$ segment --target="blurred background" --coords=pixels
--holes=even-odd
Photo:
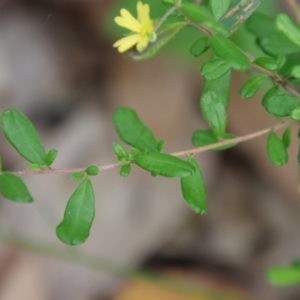
[[[182,199],[179,181],[158,177],[153,178],[135,167],[128,179],[119,178],[118,170],[105,171],[93,180],[96,197],[96,216],[89,239],[84,245],[76,247],[64,246],[55,235],[55,227],[62,219],[67,200],[77,186],[68,175],[27,176],[25,180],[36,202],[31,205],[20,205],[0,198],[0,300],[30,299],[35,300],[71,299],[76,300],[132,300],[249,299],[300,300],[300,287],[276,288],[267,283],[265,272],[271,266],[285,266],[300,256],[300,230],[297,155],[297,144],[291,146],[289,164],[281,169],[274,167],[268,161],[265,149],[266,140],[265,136],[220,153],[203,153],[197,157],[207,185],[209,213],[205,216],[197,215],[190,210]],[[207,128],[199,109],[199,99],[202,83],[199,68],[204,60],[192,58],[188,50],[196,40],[198,32],[192,29],[185,30],[158,55],[149,61],[133,62],[122,57],[111,45],[123,34],[113,23],[113,17],[118,15],[121,7],[126,7],[135,14],[136,0],[0,0],[0,109],[15,108],[26,114],[36,126],[47,149],[56,148],[60,153],[53,167],[81,167],[114,163],[116,159],[112,151],[112,143],[118,140],[111,119],[114,109],[120,106],[128,106],[136,110],[142,119],[154,132],[157,138],[167,140],[166,153],[193,148],[190,140],[193,130]],[[247,78],[247,74],[233,74],[228,131],[239,136],[269,127],[278,121],[263,110],[260,103],[263,93],[250,101],[241,100],[238,91]],[[0,150],[5,170],[25,170],[27,165],[0,135]],[[282,9],[291,13],[285,1],[263,0],[260,9],[271,15]],[[241,47],[255,55],[258,50],[245,41],[250,35],[243,26],[233,37]],[[159,0],[151,0],[151,17],[158,18],[164,13],[164,7]]]

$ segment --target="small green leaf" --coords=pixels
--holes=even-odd
[[[273,55],[286,55],[295,53],[299,52],[299,47],[292,42],[285,36],[281,33],[275,33],[271,35],[264,37],[260,39],[259,44],[264,51],[268,54]]]
[[[205,79],[212,80],[219,78],[225,74],[232,68],[231,65],[224,61],[225,60],[220,59],[216,58],[218,59],[214,59],[202,65],[201,69],[201,73]]]
[[[77,181],[81,179],[86,175],[83,173],[75,172],[77,173],[73,173],[71,177],[72,182],[73,181]]]
[[[298,107],[294,109],[291,114],[291,118],[296,121],[299,121],[300,119],[300,107]]]
[[[88,238],[95,213],[94,202],[94,193],[92,185],[89,179],[85,179],[77,188],[72,195],[69,200],[64,214],[64,218],[60,224],[56,228],[56,233],[59,239],[63,242],[69,245],[76,245],[84,243],[87,238]]]
[[[295,78],[299,79],[300,77],[300,65],[296,65],[298,66],[294,66],[291,71],[291,74],[290,75]]]
[[[161,152],[164,147],[165,147],[166,141],[164,140],[160,140],[157,145],[157,151],[160,152]]]
[[[124,107],[120,107],[115,110],[113,117],[113,121],[117,132],[118,132],[119,136],[123,141],[131,146],[143,151],[146,150],[152,152],[157,152],[157,142],[151,130],[143,124],[135,111],[131,109]]]
[[[46,159],[46,163],[49,168],[52,165],[56,158],[58,154],[58,151],[55,149],[51,149],[47,154]]]
[[[253,77],[247,81],[245,83],[241,88],[240,90],[240,94],[244,99],[248,99],[254,97],[266,77],[266,75],[265,75],[261,74],[263,75],[258,75]]]
[[[235,138],[235,136],[234,135],[225,133],[222,138],[223,139],[218,139],[218,138],[213,131],[209,130],[198,130],[193,133],[192,140],[192,142],[195,147],[201,147],[217,143],[224,140],[224,141]],[[236,145],[235,143],[227,145],[218,147],[213,149],[215,151],[219,151],[228,149]]]
[[[248,57],[231,41],[223,36],[219,35],[220,34],[215,34],[211,39],[211,45],[214,52],[217,56],[225,61],[232,66],[232,68],[239,70],[245,70],[249,68],[250,66],[250,61]]]
[[[28,168],[31,170],[36,170],[34,171],[43,170],[45,169],[45,166],[44,165],[40,165],[35,163],[29,163]]]
[[[30,162],[35,163],[42,165],[46,165],[46,153],[38,134],[32,123],[28,120],[26,116],[16,110],[11,109],[7,109],[3,111],[1,118],[2,129],[5,136],[8,141],[17,151],[21,156]]]
[[[131,164],[125,164],[127,165],[123,165],[120,170],[120,176],[126,178],[124,177],[128,177],[130,175],[131,171]]]
[[[222,137],[224,135],[227,123],[227,115],[225,107],[223,103],[219,101],[218,96],[218,95],[215,91],[211,90],[208,91],[202,94],[201,99],[201,108],[203,115],[206,120],[210,125],[215,133],[218,137]]]
[[[274,267],[270,269],[269,269],[267,274],[268,280],[271,284],[278,286],[288,286],[298,284],[300,283],[300,270],[296,268],[290,268],[292,267],[284,268]]]
[[[204,53],[209,47],[209,38],[206,36],[199,38],[193,45],[190,50],[190,52],[193,56],[197,57]]]
[[[300,49],[300,30],[293,22],[288,15],[284,14],[278,14],[276,18],[276,25],[279,31],[283,33],[287,38],[299,47],[299,51]]]
[[[291,130],[290,126],[286,128],[284,132],[282,137],[282,141],[285,147],[288,148],[290,146],[291,142]]]
[[[33,202],[33,199],[24,183],[20,178],[13,174],[8,172],[4,172],[0,174],[0,192],[3,196],[5,198],[13,201],[19,203],[28,203]]]
[[[267,153],[270,160],[273,164],[277,166],[281,166],[285,165],[288,161],[288,153],[284,143],[283,142],[277,135],[276,133],[272,132],[270,132],[267,142]]]
[[[278,55],[277,58],[277,60],[276,60],[278,64],[278,69],[281,69],[284,65],[287,59],[286,55]]]
[[[176,22],[178,23],[173,23],[160,29],[157,33],[157,38],[155,42],[150,43],[148,47],[143,51],[142,52],[138,52],[135,47],[125,52],[124,55],[127,58],[135,61],[139,61],[148,59],[152,57],[160,51],[162,47],[166,45],[182,28],[186,26],[186,22]]]
[[[211,15],[209,11],[208,11],[202,6],[197,5],[192,3],[184,3],[180,6],[183,12],[188,18],[197,23],[202,24],[207,27],[213,30],[214,31],[219,32],[227,36],[230,34],[230,31],[222,25],[217,22],[215,18]]]
[[[214,16],[217,20],[221,18],[225,13],[228,9],[231,3],[231,0],[222,0],[224,1],[216,0],[210,0],[210,2],[209,2],[211,10]]]
[[[184,177],[192,175],[195,171],[195,167],[189,163],[169,154],[157,153],[148,153],[137,156],[133,158],[133,163],[146,170],[157,175],[168,177]]]
[[[300,99],[284,92],[277,86],[275,86],[269,90],[265,95],[262,102],[263,105],[267,111],[269,113],[277,117],[289,117],[295,108],[300,107]]]
[[[260,66],[264,68],[265,69],[272,71],[277,71],[279,67],[279,65],[277,61],[272,58],[268,57],[261,57],[254,60],[254,62],[255,64]]]
[[[95,176],[99,174],[100,172],[99,168],[96,166],[89,166],[86,170],[87,175],[91,176]]]
[[[115,142],[114,144],[113,142],[113,150],[116,155],[118,159],[118,161],[122,161],[126,159],[127,155],[127,153],[123,147],[120,143]]]
[[[193,175],[181,179],[181,188],[184,199],[191,209],[197,213],[203,214],[207,213],[206,192],[204,182],[201,171],[196,160],[192,157],[188,157],[188,162],[195,167],[196,170]]]

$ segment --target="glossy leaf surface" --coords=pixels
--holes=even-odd
[[[190,208],[197,213],[202,214],[207,213],[206,192],[205,186],[201,171],[196,160],[192,157],[188,157],[188,162],[195,167],[195,171],[193,175],[183,178],[181,178],[181,188],[183,197]]]
[[[90,229],[94,218],[95,213],[94,200],[94,193],[92,185],[90,179],[85,179],[77,188],[72,195],[69,200],[66,208],[62,222],[58,225],[56,229],[56,233],[59,239],[63,242],[69,245],[76,245],[84,243],[88,237],[90,233]]]
[[[33,202],[33,199],[24,183],[20,178],[13,174],[8,172],[2,172],[4,173],[0,173],[0,192],[4,198],[11,200],[18,203],[28,203]]]
[[[6,138],[9,142],[17,151],[21,156],[30,162],[42,165],[46,165],[46,153],[41,141],[36,130],[31,122],[27,118],[25,115],[16,110],[8,109],[4,110],[1,116],[1,123],[3,132]]]

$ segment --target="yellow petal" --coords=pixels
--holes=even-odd
[[[141,38],[140,38],[138,42],[136,47],[138,52],[141,52],[147,48],[149,41],[148,37],[146,36]]]
[[[137,8],[138,18],[142,26],[148,26],[149,22],[151,22],[150,17],[150,8],[148,4],[143,4],[140,0],[137,4]]]
[[[119,40],[113,44],[113,47],[118,48],[118,50],[121,54],[122,53],[128,50],[138,43],[140,41],[141,37],[139,34],[132,34],[134,35],[130,35]]]
[[[122,15],[115,18],[115,22],[120,26],[130,30],[134,32],[140,32],[141,28],[142,27],[140,22],[132,16],[130,12],[129,11],[125,9],[121,9],[120,14]]]

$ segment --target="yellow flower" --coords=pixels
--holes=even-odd
[[[120,53],[124,52],[136,45],[137,52],[141,52],[147,48],[149,42],[154,42],[156,39],[156,35],[154,31],[154,25],[153,20],[150,19],[150,8],[148,4],[144,4],[140,1],[138,1],[137,5],[137,9],[138,19],[134,18],[129,11],[125,9],[121,9],[120,14],[122,16],[115,17],[115,22],[120,26],[130,30],[133,33],[121,39],[114,43],[113,47],[117,48]]]

